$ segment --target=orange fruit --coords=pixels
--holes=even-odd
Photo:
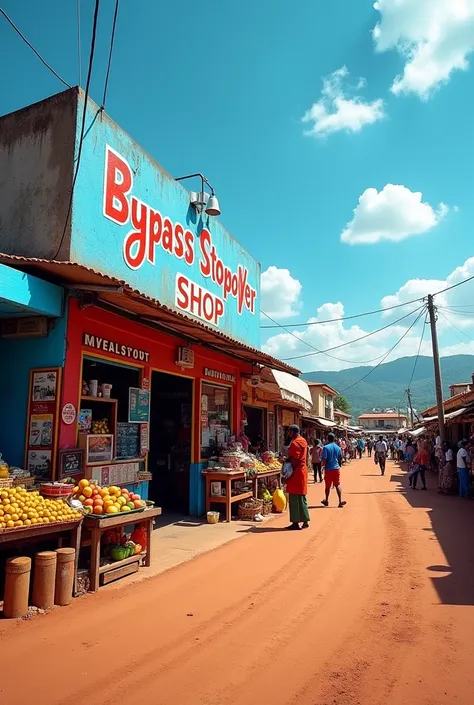
[[[92,489],[90,486],[87,486],[83,488],[82,492],[85,497],[88,498],[92,497],[93,490]]]
[[[135,510],[136,509],[140,508],[144,505],[143,504],[141,500],[136,500],[133,502]]]
[[[92,498],[89,498],[85,500],[83,504],[85,506],[93,506],[94,502]]]
[[[85,479],[81,479],[79,483],[79,487],[82,491],[86,486],[87,488],[90,484],[88,480],[84,478]]]
[[[103,514],[103,512],[104,510],[102,505],[98,504],[94,504],[93,509],[93,513],[97,515]]]
[[[118,512],[118,508],[114,505],[112,504],[106,507],[106,513],[111,514],[119,513]]]

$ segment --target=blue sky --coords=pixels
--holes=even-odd
[[[283,325],[352,314],[410,300],[474,274],[471,227],[474,217],[474,146],[473,99],[474,0],[378,0],[338,0],[327,4],[313,0],[243,0],[238,4],[212,0],[199,10],[194,2],[165,3],[121,1],[106,111],[173,175],[202,171],[215,186],[223,211],[222,222],[263,265],[262,307]],[[52,66],[72,85],[79,83],[76,0],[4,1],[1,5]],[[8,113],[63,89],[0,16],[0,44],[9,61],[2,64],[0,114]],[[265,349],[282,358],[311,352],[308,344],[323,348],[352,340],[403,315],[404,311],[349,322],[298,328],[304,343],[279,330],[263,330]],[[439,325],[443,353],[474,353],[471,299],[474,289],[467,284],[438,302],[445,308]],[[300,360],[302,369],[336,369],[380,356],[404,333],[411,317],[388,331],[342,349],[344,362],[320,355]],[[91,97],[101,103],[114,0],[102,0]],[[84,85],[90,40],[93,0],[81,0],[82,81]],[[420,320],[391,356],[416,354],[422,325]],[[421,351],[429,354],[428,334]]]

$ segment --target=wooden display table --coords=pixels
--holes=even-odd
[[[260,472],[253,476],[251,478],[253,490],[253,496],[258,499],[258,480],[265,479],[273,477],[277,478],[279,482],[280,487],[281,470],[270,469],[264,472]]]
[[[108,530],[117,528],[128,525],[134,525],[145,524],[147,532],[147,547],[144,564],[148,568],[151,564],[151,540],[153,528],[153,518],[163,513],[160,507],[146,509],[142,512],[132,513],[124,513],[113,515],[97,519],[85,516],[84,521],[84,527],[89,530],[91,537],[90,591],[94,592],[98,591],[100,575],[136,562],[137,558],[133,556],[124,560],[114,562],[100,567],[100,555],[101,537],[102,533]]]
[[[231,490],[231,485],[232,481],[244,481],[246,478],[245,470],[237,470],[229,472],[210,471],[203,471],[206,481],[206,513],[210,510],[211,502],[222,503],[226,505],[226,521],[231,522],[231,507],[232,503],[249,498],[253,496],[253,491],[249,491],[232,497]],[[225,483],[225,496],[219,496],[211,495],[211,482],[218,481]]]
[[[83,520],[82,518],[77,521],[57,524],[40,524],[9,531],[8,530],[0,531],[0,547],[3,545],[9,545],[25,541],[33,541],[42,537],[56,535],[58,548],[64,545],[63,534],[69,533],[69,546],[75,549],[75,559],[74,578],[73,595],[75,596],[77,592],[77,571],[81,541],[81,528]]]

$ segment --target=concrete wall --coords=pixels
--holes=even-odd
[[[54,258],[64,231],[71,189],[76,132],[77,89],[70,89],[51,98],[0,118],[0,251],[9,254],[47,258]],[[68,228],[63,245],[63,259],[67,259],[69,236]]]
[[[11,465],[24,466],[24,454],[27,414],[30,368],[43,367],[63,366],[65,353],[66,317],[56,319],[55,326],[46,338],[15,340],[0,339],[0,398],[2,403],[0,421],[0,451],[7,462]]]

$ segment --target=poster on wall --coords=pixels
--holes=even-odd
[[[53,441],[52,437],[53,421],[53,414],[33,414],[30,416],[29,435],[28,445],[31,446],[51,447]]]
[[[130,387],[129,390],[129,417],[128,419],[129,423],[149,423],[150,399],[150,394],[148,390]]]
[[[49,479],[52,475],[52,450],[34,450],[28,452],[27,461],[27,469],[29,473],[37,478],[44,479]]]
[[[33,372],[32,387],[32,402],[52,402],[56,401],[58,372],[55,370],[47,370],[43,371]]]
[[[30,380],[28,401],[26,441],[24,466],[31,474],[43,479],[55,479],[57,448],[57,440],[60,420],[59,409],[61,386],[61,368],[30,369]]]

